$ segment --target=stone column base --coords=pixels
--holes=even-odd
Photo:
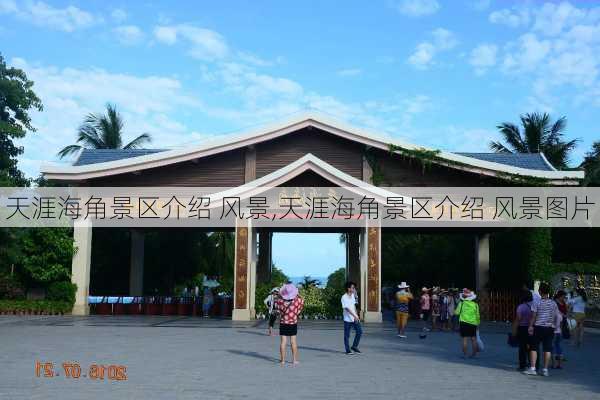
[[[368,311],[364,313],[364,318],[363,318],[365,323],[382,323],[383,321],[381,312],[372,312]]]
[[[89,305],[87,304],[74,304],[72,311],[72,315],[82,316],[86,316],[89,315]]]
[[[250,321],[251,319],[251,314],[249,309],[233,309],[232,316],[232,320],[235,321]]]

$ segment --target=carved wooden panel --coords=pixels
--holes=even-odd
[[[368,258],[367,274],[367,289],[368,287],[367,311],[379,312],[380,303],[379,296],[380,288],[379,290],[380,282],[380,268],[379,264],[380,256],[380,239],[379,241],[380,232],[379,228],[372,227],[368,229],[368,250],[367,254]]]
[[[246,309],[248,300],[247,286],[248,276],[248,227],[240,227],[236,229],[236,255],[235,260],[236,264],[235,269],[235,278],[236,282],[235,297],[235,309]]]

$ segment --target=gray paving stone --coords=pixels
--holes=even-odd
[[[466,361],[459,358],[459,339],[456,334],[435,332],[420,341],[416,329],[409,330],[408,340],[397,339],[390,323],[367,326],[361,347],[365,354],[350,357],[343,354],[342,327],[338,321],[302,321],[299,336],[301,365],[280,367],[277,361],[278,338],[264,335],[264,322],[237,323],[225,320],[156,316],[28,317],[0,316],[1,351],[0,356],[0,399],[282,399],[393,399],[426,399],[456,397],[471,399],[528,399],[551,398],[588,399],[599,398],[600,376],[597,363],[600,358],[600,335],[596,331],[588,334],[583,349],[565,345],[568,361],[563,371],[552,371],[549,378],[525,376],[515,371],[516,351],[506,345],[506,324],[488,324],[481,329],[487,348],[479,359]],[[66,361],[79,362],[84,374],[90,364],[123,365],[127,367],[127,381],[94,380],[88,378],[70,379],[65,377],[60,364]],[[54,363],[60,375],[53,378],[35,377],[35,360]]]

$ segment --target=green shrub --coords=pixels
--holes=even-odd
[[[76,284],[66,281],[59,282],[55,282],[49,285],[46,296],[48,300],[66,302],[72,305],[75,303],[75,296],[77,288]]]
[[[70,313],[72,309],[72,304],[62,301],[38,300],[0,300],[0,312],[5,313],[31,313],[62,314]]]
[[[24,298],[24,292],[23,288],[21,284],[15,277],[8,274],[4,274],[0,273],[0,299],[19,299]]]

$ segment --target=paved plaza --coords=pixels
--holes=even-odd
[[[491,324],[483,326],[482,335],[487,347],[477,360],[462,360],[459,356],[459,338],[456,334],[435,332],[422,341],[412,329],[407,340],[396,338],[392,323],[366,326],[362,344],[363,355],[347,356],[343,353],[341,322],[301,321],[299,336],[301,365],[280,367],[277,358],[278,337],[265,336],[264,321],[245,323],[184,317],[112,316],[64,317],[34,316],[28,317],[0,316],[1,353],[0,399],[326,399],[425,399],[458,397],[464,399],[533,399],[550,398],[589,399],[598,398],[600,390],[600,373],[597,365],[600,358],[600,333],[589,332],[582,350],[566,344],[566,369],[552,372],[549,378],[525,376],[515,371],[516,350],[506,346],[507,324]],[[86,375],[91,364],[125,366],[127,380],[92,379]],[[55,377],[36,376],[35,361],[54,363]],[[82,373],[79,379],[65,377],[62,362],[79,363]]]

